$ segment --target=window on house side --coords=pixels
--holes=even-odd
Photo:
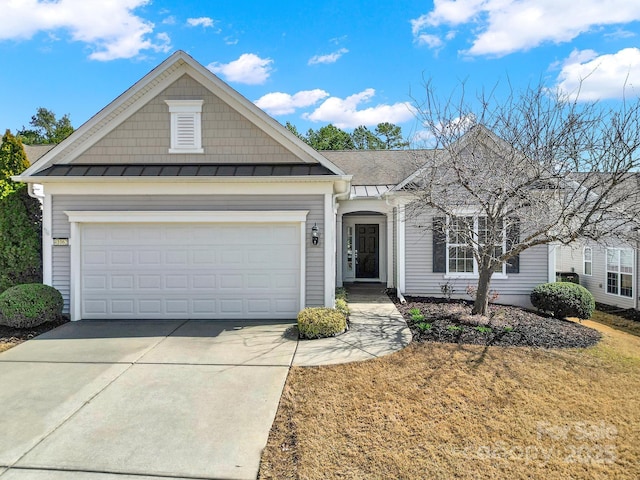
[[[633,252],[629,249],[607,248],[606,265],[606,273],[607,293],[627,297],[633,297]]]
[[[591,276],[592,274],[592,248],[590,247],[584,247],[583,254],[583,274],[587,276]]]
[[[483,216],[459,216],[450,218],[447,240],[447,273],[454,275],[478,275],[478,266],[473,255],[473,249],[467,245],[470,238],[481,245],[485,243],[490,236],[490,231],[487,224],[487,218]],[[505,235],[503,230],[502,235],[502,245],[495,247],[493,255],[497,257],[503,254],[504,248]],[[496,265],[494,272],[500,274],[504,274],[505,264]]]
[[[201,119],[203,100],[164,100],[169,107],[171,131],[171,146],[168,153],[204,153],[202,146]]]

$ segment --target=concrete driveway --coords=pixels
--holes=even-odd
[[[297,342],[285,334],[291,323],[196,321],[83,321],[68,324],[0,354],[0,403],[3,412],[0,422],[0,480],[150,480],[154,478],[205,478],[256,479],[261,452],[266,443]]]

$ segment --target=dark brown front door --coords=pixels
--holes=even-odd
[[[356,278],[379,278],[379,224],[356,224],[355,233],[356,231],[355,242],[357,251]]]

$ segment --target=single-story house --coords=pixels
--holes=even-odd
[[[573,244],[556,248],[556,267],[559,274],[566,273],[575,273],[578,277],[578,282],[590,291],[597,302],[608,305],[626,309],[632,308],[639,310],[640,293],[637,273],[640,268],[640,257],[638,253],[639,247],[619,241],[612,240],[606,244],[598,244],[587,241],[574,242]]]
[[[442,285],[452,285],[455,296],[465,297],[465,286],[476,283],[477,267],[448,257],[456,248],[423,226],[431,224],[431,213],[426,211],[418,218],[405,218],[405,207],[410,197],[398,187],[418,168],[410,151],[367,151],[317,152],[181,50],[171,56],[80,127],[72,135],[32,164],[17,180],[43,186],[43,281],[61,291],[72,320],[173,318],[206,319],[294,319],[300,309],[311,306],[334,306],[335,287],[354,281],[379,282],[406,295],[442,295]],[[499,293],[499,302],[526,305],[531,288],[555,277],[553,249],[543,246],[523,251],[513,266],[495,274],[491,287]]]

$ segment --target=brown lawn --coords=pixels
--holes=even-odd
[[[362,479],[479,479],[483,478],[608,479],[640,479],[640,338],[591,322],[582,323],[603,332],[603,341],[589,349],[556,350],[433,343],[412,344],[402,352],[373,361],[316,368],[292,368],[261,465],[260,478],[286,479],[290,478],[313,479],[349,478]]]

